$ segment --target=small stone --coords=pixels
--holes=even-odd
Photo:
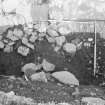
[[[35,72],[41,68],[41,65],[37,65],[33,63],[27,63],[29,64],[25,64],[22,68],[22,70],[24,73],[28,71],[26,70],[31,70]]]
[[[32,35],[29,40],[32,44],[33,43],[36,41],[38,37],[34,35]]]
[[[26,46],[33,50],[34,50],[34,45],[30,43],[27,43]]]
[[[56,40],[56,44],[59,46],[62,46],[63,44],[66,40],[65,36],[59,36],[61,37],[56,37],[55,40]]]
[[[20,40],[23,36],[23,31],[19,29],[16,29],[15,27],[13,34],[14,32],[14,36],[18,37]]]
[[[49,62],[45,59],[44,59],[42,63],[42,66],[44,70],[48,72],[49,71],[53,71],[55,69],[55,65]]]
[[[4,39],[3,42],[7,44],[10,42],[6,39]]]
[[[54,46],[54,51],[57,52],[62,48],[60,46],[56,46],[55,48]]]
[[[66,51],[68,53],[75,53],[76,51],[76,46],[74,44],[70,43],[66,43],[66,45],[65,43],[63,47],[64,51]]]
[[[55,43],[55,41],[56,41],[54,37],[46,36],[47,39],[49,43]]]
[[[18,49],[18,53],[24,56],[27,56],[28,55],[30,50],[28,50],[30,49],[24,46],[20,46]]]
[[[5,45],[4,44],[1,40],[0,42],[0,49],[3,49]]]
[[[28,42],[28,39],[25,37],[22,38],[22,43],[25,44],[29,43]]]
[[[32,75],[30,76],[32,77],[30,77],[32,81],[38,81],[47,82],[46,74],[43,72],[38,72],[40,73],[36,73]]]
[[[6,45],[4,49],[5,54],[6,53],[10,53],[13,52],[13,46],[7,45]]]
[[[93,38],[88,38],[88,41],[91,42],[93,41]]]
[[[10,46],[12,46],[16,43],[14,42],[9,42],[8,45]]]
[[[48,35],[52,37],[56,37],[60,35],[57,33],[58,32],[52,29],[48,29],[47,31]]]
[[[60,24],[58,27],[58,32],[62,35],[68,35],[70,32],[71,31],[69,26],[67,25],[69,24]]]

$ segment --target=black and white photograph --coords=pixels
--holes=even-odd
[[[0,105],[105,105],[105,0],[0,0]]]

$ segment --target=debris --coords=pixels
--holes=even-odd
[[[82,100],[82,102],[87,104],[88,105],[105,105],[105,100],[100,99],[102,98],[89,97],[83,97]]]
[[[18,49],[18,53],[24,56],[27,56],[28,55],[30,50],[28,50],[30,49],[24,46],[20,46]]]
[[[66,51],[68,53],[75,53],[76,51],[76,46],[74,44],[70,43],[66,43],[66,45],[65,43],[63,47],[64,51]]]
[[[43,59],[42,64],[43,69],[48,72],[49,71],[53,71],[55,69],[55,65],[49,62],[45,59]]]
[[[71,73],[67,71],[58,71],[60,72],[56,72],[52,73],[52,77],[56,78],[58,80],[63,83],[67,85],[74,85],[79,86],[79,82],[77,78]]]
[[[38,81],[47,82],[47,78],[45,73],[43,72],[38,72],[40,73],[36,73],[32,75],[30,76],[32,77],[30,77],[32,81]]]

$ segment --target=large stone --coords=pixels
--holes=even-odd
[[[56,37],[56,43],[58,46],[62,46],[63,44],[66,40],[65,36],[59,36],[61,37]]]
[[[45,59],[44,59],[42,63],[42,66],[44,70],[48,72],[49,71],[53,71],[55,69],[55,65],[49,62]]]
[[[57,33],[58,32],[52,29],[47,29],[47,31],[48,35],[52,37],[56,37],[60,35]]]
[[[75,45],[71,43],[66,43],[66,45],[65,43],[63,47],[64,51],[66,51],[68,53],[75,53],[76,51],[76,45]]]
[[[105,100],[101,99],[102,98],[89,97],[83,97],[82,100],[82,102],[87,104],[88,105],[105,105]]]
[[[79,82],[77,78],[71,73],[67,71],[58,71],[60,72],[56,72],[52,73],[52,77],[56,78],[56,79],[65,84],[70,85],[74,85],[79,86]]]
[[[24,46],[19,46],[18,50],[19,51],[17,52],[23,56],[27,56],[28,55],[30,50],[28,50],[30,49]]]
[[[29,64],[25,64],[22,68],[23,69],[21,69],[24,73],[28,71],[32,71],[35,72],[41,68],[41,65],[37,65],[33,63],[27,63]]]
[[[38,72],[40,73],[36,73],[32,75],[30,76],[32,77],[30,77],[32,81],[38,81],[47,82],[47,78],[45,73],[43,72]]]

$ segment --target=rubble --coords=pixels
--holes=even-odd
[[[56,43],[58,46],[62,46],[63,44],[66,40],[65,36],[60,36],[55,38],[56,42]]]
[[[76,46],[74,44],[70,43],[65,43],[63,47],[64,51],[66,51],[68,53],[75,53],[76,51]]]
[[[9,53],[13,52],[13,46],[7,45],[6,45],[3,51],[6,53]]]
[[[45,73],[43,71],[41,72],[30,75],[32,76],[30,77],[32,81],[38,81],[47,82],[47,78]]]
[[[55,65],[49,62],[45,59],[43,59],[42,64],[43,69],[48,72],[51,71],[53,71],[55,69]]]
[[[17,52],[23,56],[27,56],[28,55],[30,50],[28,50],[30,49],[24,46],[19,46],[18,51]]]
[[[56,78],[58,80],[63,83],[67,85],[74,85],[79,86],[79,82],[77,78],[71,73],[67,71],[58,71],[60,72],[56,72],[52,73],[52,77]]]
[[[3,49],[5,45],[1,40],[0,43],[0,49]]]

